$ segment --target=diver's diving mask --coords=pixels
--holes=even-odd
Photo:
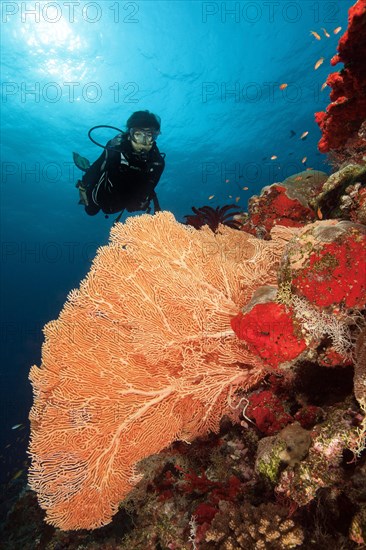
[[[147,128],[142,129],[140,128],[130,128],[130,136],[133,141],[138,144],[145,145],[151,145],[157,138],[160,132]]]

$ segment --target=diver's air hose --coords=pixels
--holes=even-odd
[[[120,132],[121,133],[123,133],[123,131],[116,127],[111,126],[107,125],[99,125],[91,128],[88,133],[88,136],[91,141],[98,146],[104,149],[109,149],[108,147],[99,143],[91,137],[91,133],[95,130],[99,128],[108,128],[116,130]]]

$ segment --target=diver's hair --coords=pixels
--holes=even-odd
[[[137,111],[132,114],[127,121],[126,126],[128,131],[132,128],[151,128],[159,132],[161,127],[161,120],[159,116],[152,113],[147,110],[143,111]]]

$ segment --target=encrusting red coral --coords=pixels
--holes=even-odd
[[[349,326],[354,325],[359,311],[363,309],[366,301],[366,228],[362,225],[346,221],[329,220],[316,222],[298,230],[286,248],[282,260],[278,277],[279,287],[264,286],[257,289],[250,302],[231,321],[231,325],[238,337],[245,342],[248,349],[263,359],[270,369],[289,370],[289,362],[294,363],[306,351],[307,357],[313,360],[316,356],[320,365],[332,367],[352,364],[351,350],[352,340]]]
[[[331,347],[326,349],[325,349],[323,353],[319,354],[318,360],[318,364],[322,366],[328,367],[343,366],[349,366],[353,364],[353,361],[349,358],[345,358],[339,353]]]
[[[249,312],[240,313],[231,320],[231,326],[239,338],[245,341],[249,349],[265,360],[271,367],[276,368],[283,362],[292,360],[300,355],[306,348],[306,344],[300,333],[298,336],[291,311],[282,304],[271,302],[266,302],[268,303],[255,305]]]
[[[112,227],[110,244],[99,249],[89,274],[77,290],[72,290],[58,320],[46,324],[41,367],[33,366],[30,375],[34,391],[34,404],[30,413],[31,427],[29,485],[37,492],[39,503],[46,511],[46,521],[62,529],[93,529],[109,523],[118,506],[138,480],[136,464],[145,457],[160,451],[177,439],[189,441],[210,431],[217,431],[223,414],[231,412],[229,398],[237,389],[250,387],[265,375],[265,368],[260,358],[249,351],[235,336],[230,326],[230,319],[249,299],[258,286],[274,283],[282,251],[293,232],[284,228],[275,228],[270,242],[261,241],[243,232],[221,226],[216,235],[206,226],[200,230],[178,223],[170,212],[160,212],[154,216],[142,215]]]
[[[366,118],[366,0],[359,0],[349,9],[349,22],[347,31],[340,39],[338,47],[339,54],[333,57],[330,64],[335,65],[340,62],[344,62],[344,68],[341,72],[333,73],[328,76],[327,83],[332,89],[330,96],[331,101],[325,112],[319,112],[315,114],[315,118],[322,132],[322,137],[318,145],[319,150],[324,153],[346,147],[347,140],[355,137],[361,125]],[[366,141],[359,136],[360,143],[365,151]],[[357,149],[356,145],[353,140],[352,147]]]
[[[252,197],[249,201],[249,216],[240,229],[262,238],[269,238],[270,232],[274,225],[280,225],[288,227],[301,227],[306,223],[316,219],[315,213],[308,207],[304,205],[295,197],[288,196],[288,189],[284,186],[280,184],[274,184],[263,189],[261,195]]]
[[[284,401],[279,399],[273,392],[272,390],[265,390],[258,393],[254,393],[247,398],[249,402],[245,410],[245,416],[255,421],[257,428],[266,435],[273,435],[286,426],[288,423],[293,421],[292,416],[284,409]]]
[[[324,172],[310,169],[290,176],[280,183],[275,183],[262,189],[259,196],[254,195],[250,199],[248,205],[248,214],[234,216],[237,220],[242,222],[241,229],[260,238],[269,239],[271,229],[276,225],[280,225],[288,227],[301,227],[307,223],[314,221],[317,218],[316,211],[311,204],[319,194],[324,184],[328,177]]]
[[[291,272],[292,292],[307,299],[311,303],[321,307],[332,306],[336,308],[340,305],[347,308],[364,308],[366,296],[366,230],[364,226],[345,221],[330,220],[326,222],[319,222],[306,227],[290,244],[286,252],[286,258],[282,270],[285,278]]]
[[[323,416],[323,412],[321,408],[313,405],[305,405],[295,413],[294,418],[304,429],[308,429],[312,428],[315,424],[321,420]]]

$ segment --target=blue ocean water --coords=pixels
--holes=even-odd
[[[88,140],[87,133],[91,126],[104,124],[124,128],[127,119],[135,110],[148,109],[162,118],[162,133],[158,140],[159,149],[166,153],[166,168],[157,189],[161,207],[172,212],[180,222],[193,206],[236,204],[246,208],[248,198],[265,186],[309,167],[330,172],[325,156],[316,151],[320,133],[314,121],[314,112],[324,110],[329,101],[329,88],[321,89],[331,68],[329,61],[336,52],[337,43],[346,28],[350,1],[287,0],[235,2],[169,0],[119,1],[105,0],[94,2],[1,2],[1,77],[2,81],[1,126],[1,333],[2,355],[0,377],[0,469],[2,481],[10,481],[24,465],[29,430],[27,417],[33,399],[27,373],[32,364],[40,364],[43,324],[57,317],[69,292],[87,273],[97,248],[106,243],[114,217],[88,217],[79,203],[75,183],[81,174],[72,161],[73,150],[94,161],[102,151]],[[116,132],[104,130],[92,135],[104,143]],[[315,70],[315,63],[323,58],[323,63]]]

